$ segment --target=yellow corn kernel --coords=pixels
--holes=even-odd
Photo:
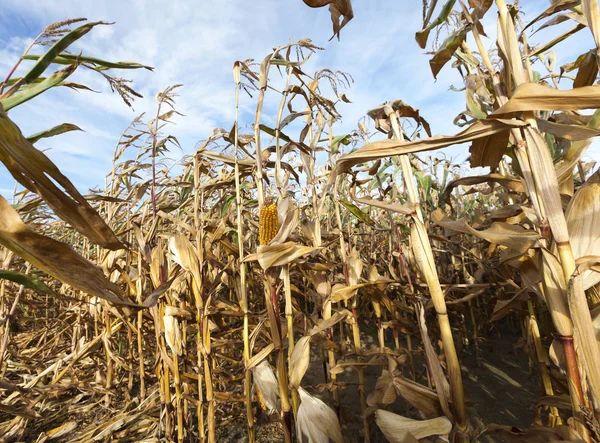
[[[275,236],[279,228],[278,223],[277,205],[274,203],[265,202],[267,203],[260,208],[259,231],[259,240],[261,245],[267,245]]]

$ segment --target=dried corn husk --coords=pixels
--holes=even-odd
[[[584,256],[597,254],[600,249],[600,171],[596,171],[575,194],[568,206],[566,212],[567,225],[574,257],[577,259]],[[600,273],[589,270],[582,274],[582,282],[585,291],[600,282]]]
[[[261,404],[270,414],[276,412],[278,408],[279,388],[278,381],[270,364],[265,360],[264,360],[253,368],[252,371],[254,385],[253,386],[259,397]]]
[[[400,443],[413,442],[419,439],[434,435],[448,436],[452,428],[452,423],[445,417],[438,417],[433,419],[420,421],[407,418],[391,412],[379,409],[375,413],[377,424],[388,440],[392,443]]]
[[[163,322],[165,334],[165,337],[167,344],[173,353],[179,356],[183,354],[182,339],[182,335],[178,320],[175,316],[179,310],[176,308],[168,305],[165,309],[165,313],[163,317]]]
[[[296,430],[299,441],[308,441],[308,443],[327,443],[331,440],[336,443],[342,443],[343,439],[339,422],[335,412],[321,400],[310,395],[303,389],[299,387],[299,392],[301,403],[297,415]]]

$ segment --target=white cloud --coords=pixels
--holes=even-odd
[[[153,97],[168,85],[183,83],[176,108],[186,116],[174,118],[176,125],[168,129],[179,138],[187,153],[216,126],[230,128],[234,118],[234,87],[231,69],[235,60],[254,58],[260,62],[274,46],[307,37],[327,49],[315,55],[304,68],[308,74],[325,67],[350,73],[356,81],[347,94],[353,103],[339,105],[344,120],[336,131],[349,132],[368,110],[387,100],[400,99],[421,110],[421,115],[430,122],[434,133],[453,133],[460,130],[451,124],[454,116],[464,108],[464,94],[447,91],[451,84],[461,85],[460,77],[450,66],[446,66],[435,82],[428,64],[429,56],[415,44],[414,34],[421,25],[421,9],[393,0],[378,0],[376,8],[370,2],[354,1],[355,17],[342,32],[341,41],[327,42],[332,32],[328,9],[310,9],[300,0],[220,0],[216,2],[142,0],[128,1],[107,0],[99,2],[75,0],[5,0],[0,15],[0,26],[6,30],[0,36],[0,72],[5,73],[37,32],[49,23],[71,17],[86,17],[91,20],[116,21],[114,26],[99,26],[78,42],[75,47],[87,54],[115,61],[135,61],[154,66],[154,71],[122,71],[119,75],[134,80],[134,87],[145,96],[134,103],[135,112],[126,107],[117,95],[111,94],[105,81],[94,73],[83,70],[73,76],[72,81],[83,83],[103,93],[54,90],[12,111],[11,116],[27,135],[67,121],[76,124],[87,132],[67,134],[40,142],[40,147],[50,148],[49,155],[82,191],[102,183],[102,178],[110,169],[110,161],[116,140],[129,121],[142,112],[152,115],[156,112]],[[561,46],[558,54],[566,54],[559,64],[567,62],[591,47],[591,37],[583,32],[574,40]],[[252,123],[255,102],[241,94],[241,128]],[[484,25],[490,38],[485,40],[486,46],[492,46],[495,33],[494,14],[489,14]],[[529,20],[548,2],[524,2]],[[265,122],[271,119],[280,98],[270,95],[275,100],[266,104]],[[466,146],[448,149],[448,154],[466,157]],[[10,189],[11,183],[0,174],[0,186]]]

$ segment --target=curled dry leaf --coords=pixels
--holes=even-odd
[[[443,411],[448,418],[453,418],[449,407],[450,389],[436,352],[429,338],[425,318],[425,311],[422,303],[417,303],[416,307],[418,323],[423,343],[424,344],[427,367],[431,376],[435,383],[439,401]]]
[[[462,233],[471,234],[476,236],[491,243],[502,245],[519,252],[523,252],[530,248],[540,239],[540,235],[533,231],[528,230],[520,226],[512,225],[506,223],[494,222],[489,229],[478,231],[473,228],[463,219],[454,221],[448,219],[440,209],[436,209],[432,214],[433,221],[438,225],[450,230]]]
[[[180,235],[169,238],[169,249],[172,255],[173,260],[177,263],[187,272],[192,275],[193,282],[195,289],[195,293],[200,294],[202,283],[202,277],[199,260],[198,259],[198,251],[186,237],[182,235]]]
[[[600,86],[589,86],[568,90],[561,90],[540,84],[536,83],[522,83],[515,91],[509,101],[492,113],[495,116],[523,111],[533,111],[570,110],[593,109],[600,108]]]
[[[333,286],[331,293],[331,299],[333,302],[337,302],[349,299],[356,295],[357,291],[361,288],[372,287],[379,287],[386,284],[395,282],[393,280],[380,278],[379,280],[372,282],[362,283],[350,286],[347,286],[343,284],[337,284]]]
[[[307,438],[309,443],[327,443],[331,440],[335,443],[343,443],[343,439],[340,425],[337,417],[334,411],[321,400],[310,395],[303,389],[299,387],[299,392],[301,403],[297,415],[296,430],[300,441],[304,441],[303,437]]]
[[[438,417],[433,419],[420,421],[404,417],[385,410],[380,409],[375,412],[377,424],[388,440],[392,443],[400,443],[413,442],[419,439],[435,435],[447,437],[452,429],[452,423],[445,417]]]
[[[393,380],[392,373],[388,370],[384,369],[381,376],[377,380],[375,389],[367,398],[367,404],[372,407],[385,406],[394,403],[397,397],[397,392]]]
[[[356,248],[353,248],[351,252],[347,257],[348,281],[350,286],[354,286],[359,283],[364,265],[361,259],[360,260],[360,255]]]
[[[339,40],[341,30],[354,16],[351,0],[303,0],[306,5],[313,8],[320,8],[329,5],[329,10],[331,14],[331,18],[333,25],[333,31],[334,33],[330,40],[337,36]],[[340,17],[343,20],[340,22]]]

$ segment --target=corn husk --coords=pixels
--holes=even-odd
[[[575,194],[568,206],[566,212],[567,225],[570,237],[571,245],[575,259],[585,256],[598,254],[600,250],[600,171],[596,171]],[[582,278],[582,283],[585,291],[600,282],[600,273],[589,270],[583,273]]]
[[[400,415],[387,411],[379,409],[375,414],[377,424],[388,440],[392,443],[402,443],[413,442],[419,439],[435,435],[447,437],[452,429],[452,423],[445,417],[438,417],[433,419],[420,421],[404,417]]]
[[[271,366],[265,359],[261,363],[252,368],[253,382],[253,386],[259,397],[261,405],[271,414],[277,411],[278,409],[279,387],[277,379]]]
[[[175,316],[177,308],[167,306],[165,309],[165,313],[163,317],[163,324],[165,333],[165,337],[167,344],[173,353],[179,356],[183,354],[182,339],[182,335],[178,320]]]
[[[309,443],[327,443],[331,440],[335,443],[342,443],[343,439],[340,425],[337,417],[334,411],[321,400],[308,394],[304,389],[299,388],[299,392],[301,403],[297,413],[296,430],[299,441],[306,441]]]

